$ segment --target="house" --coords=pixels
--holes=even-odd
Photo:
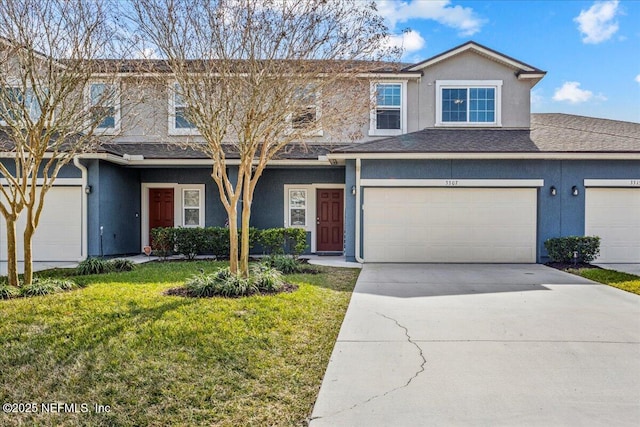
[[[530,263],[548,261],[543,242],[550,237],[573,235],[597,235],[602,237],[600,262],[640,262],[640,124],[560,114],[530,114],[530,89],[546,75],[544,71],[471,41],[424,61],[393,72],[370,74],[369,91],[378,100],[360,142],[327,145],[319,138],[303,147],[293,147],[269,165],[257,186],[252,211],[252,225],[259,228],[290,226],[305,228],[311,253],[343,253],[347,260],[366,262],[485,262]],[[101,128],[117,137],[96,152],[84,154],[65,167],[48,198],[34,244],[35,261],[75,261],[90,256],[140,253],[149,242],[149,230],[157,226],[223,226],[227,218],[211,175],[211,160],[203,153],[171,144],[193,130],[185,120],[179,98],[152,102],[139,108],[154,110],[161,117],[154,132],[143,131],[123,113],[117,100]],[[98,80],[88,90],[88,99],[105,89]],[[5,233],[0,228],[0,260],[5,250]],[[232,176],[237,163],[229,157],[229,172]]]

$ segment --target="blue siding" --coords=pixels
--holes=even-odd
[[[626,179],[637,178],[640,174],[640,161],[563,161],[541,160],[362,160],[361,178],[397,179],[544,179],[544,186],[538,190],[537,255],[538,262],[548,261],[543,242],[552,237],[584,234],[585,226],[585,196],[584,179]],[[355,259],[355,204],[347,199],[347,234],[346,257],[351,260]],[[349,161],[346,166],[348,189],[355,181],[355,172],[354,161]],[[552,185],[557,188],[557,196],[551,197],[549,189]],[[579,189],[579,196],[571,196],[571,190],[574,185]]]
[[[71,162],[61,168],[58,174],[58,178],[81,178],[81,171]],[[15,163],[12,159],[8,159],[0,159],[0,161],[7,169],[10,173],[15,174]],[[43,168],[42,165],[39,169],[38,177],[42,177],[42,172]]]

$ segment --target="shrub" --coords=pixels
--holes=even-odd
[[[290,256],[284,255],[271,255],[263,258],[263,264],[267,266],[275,269],[279,271],[284,274],[291,274],[298,273],[302,271],[301,265],[298,260]]]
[[[174,249],[175,241],[175,235],[173,227],[158,227],[151,230],[151,236],[153,253],[161,258],[165,258],[172,254]]]
[[[76,275],[82,275],[101,274],[110,272],[114,270],[114,266],[111,262],[101,258],[88,258],[80,263],[76,268]]]
[[[280,255],[285,253],[290,253],[296,258],[303,253],[307,246],[306,243],[306,232],[304,229],[291,227],[289,228],[273,228],[262,230],[260,237],[260,241],[266,253],[271,254]]]
[[[50,278],[39,278],[35,277],[30,285],[24,286],[20,289],[22,296],[39,296],[51,294],[65,290],[69,290],[77,287],[77,285],[73,282],[66,280]]]
[[[211,274],[207,274],[201,273],[193,276],[185,283],[185,287],[189,295],[195,297],[210,297],[214,296],[235,297],[248,296],[260,292],[276,292],[280,290],[284,284],[281,273],[275,269],[262,265],[254,265],[251,269],[251,273],[249,278],[244,278],[235,274],[231,273],[228,267],[220,269]]]
[[[10,286],[6,283],[0,282],[0,299],[8,299],[18,297],[20,294],[20,289],[16,287],[12,286]]]
[[[194,259],[198,254],[203,253],[206,249],[206,245],[207,241],[204,229],[200,227],[192,227],[186,228],[181,227],[174,229],[174,237],[175,251],[183,255],[188,259]]]
[[[133,261],[126,259],[114,259],[109,262],[112,264],[114,270],[118,272],[132,271],[133,270],[137,267],[135,263]]]
[[[545,241],[544,245],[552,262],[556,262],[569,263],[574,261],[573,254],[577,251],[577,262],[584,263],[588,263],[596,259],[599,254],[600,238],[596,236],[570,236],[566,237],[552,238]]]
[[[229,235],[229,229],[225,227],[208,227],[204,229],[204,251],[210,252],[218,258],[228,258],[230,250]]]
[[[251,277],[259,291],[268,293],[277,292],[281,290],[284,284],[284,281],[281,272],[274,268],[264,265],[257,264],[251,267]]]

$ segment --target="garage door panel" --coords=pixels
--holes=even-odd
[[[587,188],[585,199],[585,235],[599,236],[601,238],[600,255],[596,261],[605,263],[609,262],[613,263],[640,262],[640,188]]]
[[[47,192],[39,223],[34,235],[32,243],[33,261],[77,261],[82,255],[81,243],[82,235],[82,187],[53,187]],[[24,244],[21,235],[26,223],[26,217],[24,211],[17,221],[17,228],[19,237],[17,244],[18,260],[23,261]],[[6,249],[7,244],[6,237],[6,231],[3,226],[0,235],[0,259],[7,260]]]
[[[364,257],[367,262],[535,262],[536,220],[536,189],[489,188],[365,188],[364,229]],[[392,199],[395,204],[388,204]]]

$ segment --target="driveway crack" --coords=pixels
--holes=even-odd
[[[401,329],[402,329],[406,337],[407,341],[417,349],[421,362],[417,370],[403,385],[396,387],[381,394],[375,395],[361,402],[356,403],[350,407],[341,410],[326,416],[320,416],[311,418],[310,420],[322,418],[328,418],[364,405],[377,399],[382,398],[401,389],[408,387],[415,378],[425,371],[426,359],[424,356],[422,349],[410,336],[408,328],[400,323],[396,319],[376,311],[376,314],[393,322]]]

